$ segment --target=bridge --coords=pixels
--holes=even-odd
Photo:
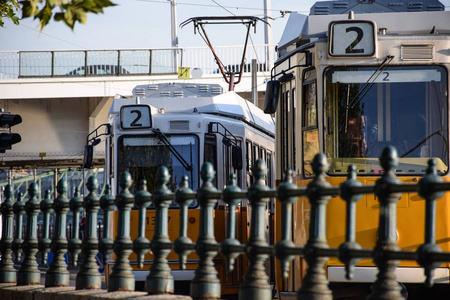
[[[87,135],[100,125],[107,122],[107,115],[114,96],[119,95],[129,98],[135,85],[181,81],[199,84],[219,83],[227,91],[229,85],[221,74],[208,47],[189,47],[187,48],[137,49],[70,51],[12,51],[0,52],[0,107],[7,112],[21,115],[23,122],[13,128],[22,138],[22,142],[15,144],[13,148],[0,156],[0,169],[24,169],[77,167],[81,165]],[[256,45],[247,49],[246,58],[240,83],[236,85],[234,90],[250,101],[253,87],[253,95],[258,95],[256,101],[262,102],[266,79],[270,78],[275,45]],[[225,65],[227,71],[239,73],[243,46],[222,46],[214,49]],[[252,81],[251,63],[255,59],[257,71]],[[102,156],[102,146],[96,148],[96,156]],[[103,165],[100,160],[97,165]]]
[[[405,184],[396,178],[395,171],[399,159],[395,148],[387,147],[381,155],[383,174],[374,185],[362,185],[357,179],[356,166],[350,166],[347,180],[339,187],[326,183],[324,174],[328,164],[324,154],[316,154],[313,163],[314,177],[307,187],[298,187],[293,183],[292,172],[288,170],[284,180],[276,190],[266,186],[264,181],[267,171],[264,161],[257,161],[252,169],[256,179],[247,191],[241,191],[231,178],[228,186],[222,191],[211,189],[214,171],[208,162],[202,168],[203,185],[195,192],[186,187],[186,183],[180,182],[181,188],[174,193],[168,192],[167,179],[163,166],[156,174],[160,186],[152,195],[143,190],[131,195],[129,173],[122,174],[121,193],[114,200],[107,187],[101,198],[95,193],[98,186],[95,176],[90,177],[87,184],[88,193],[83,200],[76,194],[70,200],[67,195],[67,184],[64,178],[59,180],[57,195],[48,195],[40,203],[37,198],[37,183],[30,184],[26,199],[19,194],[16,202],[12,185],[7,186],[4,193],[5,199],[1,206],[3,219],[0,268],[0,299],[10,300],[17,299],[43,300],[67,297],[71,299],[101,299],[132,298],[136,300],[159,299],[220,299],[220,286],[213,259],[220,251],[230,268],[237,257],[245,254],[249,264],[238,293],[239,299],[272,299],[274,289],[265,270],[264,264],[268,257],[276,256],[279,270],[283,278],[288,277],[290,262],[296,257],[304,257],[308,264],[302,287],[292,295],[297,299],[332,299],[333,295],[323,267],[328,259],[338,257],[345,268],[348,278],[352,278],[355,265],[362,258],[374,260],[378,273],[370,293],[369,299],[405,299],[396,277],[396,270],[400,260],[415,262],[424,269],[424,286],[428,287],[427,298],[446,297],[449,291],[448,285],[436,284],[433,274],[443,262],[450,262],[450,254],[437,246],[434,231],[437,222],[436,205],[444,193],[450,192],[450,184],[439,177],[433,160],[429,161],[427,174],[417,183]],[[262,216],[269,199],[276,197],[284,216],[292,215],[292,204],[304,195],[308,197],[311,208],[309,239],[305,245],[295,245],[290,234],[293,220],[287,217],[280,220],[281,239],[271,244],[265,235],[266,219]],[[418,193],[426,203],[424,229],[425,241],[415,249],[400,249],[396,238],[397,206],[401,193]],[[247,243],[242,244],[235,238],[232,226],[223,241],[215,241],[213,207],[220,198],[228,205],[227,217],[230,224],[240,199],[248,199],[252,208],[250,236]],[[374,249],[363,248],[355,241],[356,223],[356,203],[363,195],[375,194],[380,201],[378,238]],[[175,251],[183,263],[183,258],[192,251],[196,251],[199,262],[190,286],[190,296],[171,295],[174,285],[166,257],[169,251]],[[338,194],[347,204],[345,216],[346,239],[338,248],[329,248],[326,236],[326,217],[328,200]],[[143,232],[132,241],[130,235],[130,214],[133,202],[140,211],[140,221],[143,225],[147,207],[152,202],[155,208],[155,232],[151,244]],[[151,248],[154,255],[153,265],[146,280],[146,292],[134,292],[134,280],[128,258],[133,250],[140,260]],[[193,198],[200,203],[201,229],[196,242],[187,238],[188,215],[183,212]],[[180,236],[174,241],[168,240],[168,229],[164,222],[168,216],[168,204],[175,199],[180,206]],[[114,252],[116,260],[108,279],[108,290],[101,289],[101,277],[94,258],[99,251],[107,257]],[[115,241],[107,228],[97,237],[96,223],[98,212],[108,217],[114,209],[118,210],[118,229]],[[87,219],[83,241],[78,238],[78,227],[74,227],[74,233],[69,240],[66,236],[66,218],[70,208],[75,225],[83,209]],[[75,287],[69,287],[68,265],[64,257],[68,252],[72,264],[80,254],[84,257],[77,274]],[[51,214],[56,218],[54,233],[50,239],[48,230],[38,239],[36,221],[41,212],[44,216],[44,228],[48,226]],[[44,259],[51,250],[55,255],[45,272],[45,284],[40,286],[42,262],[35,256],[38,252]],[[24,213],[28,219],[25,234],[12,228],[21,228]]]

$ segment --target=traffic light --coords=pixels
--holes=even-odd
[[[21,123],[22,119],[20,115],[14,114],[4,113],[0,113],[0,153],[5,153],[6,150],[10,150],[12,145],[21,142],[21,136],[16,133],[11,133],[11,127]]]

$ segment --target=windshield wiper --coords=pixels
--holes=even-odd
[[[183,157],[170,142],[166,136],[157,128],[152,128],[152,130],[158,138],[170,151],[175,157],[182,165],[185,169],[187,171],[193,172],[192,171],[192,167]]]
[[[403,158],[407,156],[407,155],[411,153],[418,148],[428,140],[435,135],[438,135],[442,137],[444,141],[444,145],[447,145],[446,139],[444,135],[442,134],[442,130],[439,130],[435,132],[426,137],[422,140],[419,142],[409,150],[398,157]]]
[[[371,88],[381,73],[381,72],[385,70],[394,57],[395,56],[388,55],[384,60],[380,66],[374,72],[369,78],[362,88],[353,98],[348,104],[348,108],[352,108],[358,103],[361,101]]]

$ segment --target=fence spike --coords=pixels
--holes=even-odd
[[[255,181],[250,187],[247,192],[247,197],[251,207],[251,220],[249,237],[245,251],[247,257],[249,261],[249,265],[239,292],[239,299],[272,299],[272,292],[268,282],[269,278],[265,271],[264,262],[268,259],[268,254],[263,251],[262,248],[267,248],[268,244],[266,238],[266,234],[265,230],[266,226],[264,217],[266,208],[270,199],[263,194],[269,190],[264,181],[267,174],[267,169],[265,161],[261,160],[257,160],[252,169]]]
[[[53,211],[53,201],[51,198],[50,191],[49,189],[45,191],[44,201],[43,199],[40,203],[40,210],[42,211],[44,220],[43,221],[43,238],[39,239],[38,246],[38,250],[41,252],[42,258],[41,264],[45,266],[47,263],[48,254],[49,254],[51,246],[50,232],[50,228],[51,214]]]
[[[134,197],[129,190],[132,184],[132,179],[129,172],[123,172],[120,177],[120,182],[121,192],[117,195],[115,204],[118,210],[118,215],[117,234],[114,243],[114,252],[116,255],[116,260],[109,278],[108,291],[134,291],[135,287],[135,280],[129,261],[129,256],[132,251],[132,242],[130,236],[130,212],[134,202]]]
[[[201,171],[202,185],[197,192],[197,200],[200,205],[200,231],[196,245],[196,252],[199,257],[199,264],[195,271],[195,275],[191,283],[191,297],[195,299],[205,299],[203,298],[215,299],[219,298],[221,289],[220,281],[217,277],[217,272],[214,265],[213,259],[216,255],[219,249],[219,245],[216,241],[214,233],[214,207],[217,203],[216,194],[217,190],[212,183],[216,173],[211,163],[207,162],[202,165]]]
[[[83,260],[76,278],[76,290],[89,289],[101,289],[101,278],[96,261],[96,256],[98,252],[97,221],[97,215],[99,208],[99,199],[95,192],[98,188],[98,182],[96,176],[89,176],[87,183],[87,187],[89,194],[84,199],[83,206],[86,213],[86,219],[84,231],[84,236],[82,242],[82,250]]]
[[[46,274],[45,283],[45,287],[58,287],[69,286],[69,272],[67,268],[67,263],[65,259],[67,252],[67,248],[68,244],[66,235],[67,215],[69,208],[69,200],[67,196],[68,189],[66,180],[63,178],[58,181],[57,188],[58,196],[53,203],[53,208],[55,215],[54,226],[55,226],[51,244],[51,248],[53,255],[53,259]]]
[[[194,245],[191,240],[187,235],[188,223],[188,206],[193,202],[193,198],[190,198],[189,195],[195,195],[189,187],[189,182],[187,176],[183,176],[182,180],[180,184],[180,188],[176,191],[175,196],[176,201],[180,207],[180,233],[178,238],[174,242],[174,250],[179,256],[180,265],[180,269],[184,270],[186,268],[187,254],[191,253]]]
[[[294,258],[293,254],[289,254],[289,250],[295,248],[295,245],[292,240],[292,204],[297,201],[297,197],[292,195],[292,191],[297,190],[297,186],[293,183],[293,173],[291,169],[287,169],[286,172],[284,181],[279,185],[277,193],[278,195],[278,200],[281,204],[281,220],[282,224],[281,233],[281,238],[276,245],[275,248],[276,257],[280,260],[281,268],[281,273],[284,284],[288,276],[290,263]],[[286,286],[282,288],[285,290]]]
[[[25,210],[27,217],[26,233],[24,243],[23,241],[24,259],[22,263],[17,275],[17,285],[36,285],[40,284],[40,272],[36,258],[38,244],[37,233],[37,220],[40,209],[39,206],[38,195],[39,191],[37,183],[30,183],[28,190],[29,199],[25,204]]]
[[[139,210],[139,225],[138,237],[134,240],[133,245],[133,251],[137,254],[138,262],[138,267],[141,268],[143,267],[144,257],[149,251],[150,247],[150,241],[145,237],[146,215],[147,209],[151,203],[151,194],[147,190],[147,181],[142,178],[139,189],[135,196],[135,205]]]
[[[227,272],[233,271],[235,259],[241,254],[237,251],[233,251],[232,247],[241,245],[239,241],[235,238],[236,224],[236,209],[237,205],[242,201],[237,194],[241,192],[241,189],[237,185],[237,177],[235,173],[231,173],[229,177],[229,181],[227,186],[223,192],[223,201],[228,204],[227,223],[227,235],[226,239],[222,241],[222,249],[221,253],[226,257],[227,261]]]
[[[13,197],[13,189],[12,185],[8,184],[5,188],[4,192],[5,200],[0,206],[0,210],[2,217],[2,238],[0,242],[0,251],[1,255],[0,266],[0,283],[15,283],[17,279],[16,272],[12,258],[12,244],[14,240],[13,234],[14,220],[14,212],[13,208],[14,204]]]
[[[401,261],[387,258],[384,255],[386,251],[399,251],[396,235],[397,236],[396,228],[397,220],[397,203],[402,194],[392,192],[391,185],[402,183],[395,175],[395,170],[398,165],[398,154],[394,147],[390,146],[383,149],[380,159],[380,163],[384,170],[382,177],[376,181],[375,188],[375,193],[380,203],[379,214],[379,226],[377,234],[377,240],[374,252],[374,261],[379,269],[376,280],[372,286],[372,291],[368,299],[385,299],[390,297],[394,299],[404,299],[401,293],[401,288],[399,284],[396,280],[395,269]]]
[[[346,272],[346,278],[349,280],[353,278],[354,265],[361,260],[353,257],[348,253],[352,250],[358,250],[362,247],[355,241],[356,235],[356,202],[362,198],[362,194],[356,194],[353,192],[353,188],[363,186],[356,178],[356,166],[352,164],[348,167],[348,179],[341,184],[341,197],[346,203],[346,241],[339,246],[338,258],[345,264]]]
[[[78,257],[81,252],[82,242],[80,238],[80,215],[83,210],[83,200],[79,194],[79,189],[77,186],[75,189],[74,197],[70,200],[69,205],[70,209],[72,212],[72,223],[73,227],[72,234],[72,239],[69,240],[68,246],[68,250],[72,257],[72,264],[74,267],[77,266]]]
[[[12,244],[12,248],[15,258],[16,263],[21,261],[21,256],[23,249],[23,216],[25,213],[25,203],[22,199],[23,195],[20,191],[17,195],[17,200],[13,206],[13,210],[15,217],[16,231],[14,240]]]
[[[436,162],[433,158],[428,161],[428,166],[426,174],[419,182],[419,195],[425,199],[425,243],[417,249],[418,257],[418,263],[423,267],[426,278],[426,285],[430,288],[433,284],[434,269],[440,266],[442,262],[433,261],[429,258],[430,254],[442,252],[442,249],[436,245],[436,200],[440,199],[443,195],[443,192],[436,192],[433,188],[434,184],[443,182],[443,179],[437,175]]]
[[[111,220],[111,213],[114,209],[115,203],[115,198],[111,194],[111,187],[108,183],[105,188],[104,195],[100,199],[100,207],[103,211],[104,218],[103,221],[104,228],[103,235],[99,242],[99,251],[102,255],[103,264],[106,265],[109,255],[113,253],[113,245],[114,243],[111,237],[111,230],[110,226]]]
[[[325,179],[324,175],[328,168],[328,163],[326,157],[323,153],[319,153],[313,158],[312,168],[315,175],[313,179],[307,186],[307,195],[309,199],[311,207],[311,213],[309,233],[309,238],[304,248],[305,258],[308,264],[308,268],[301,288],[299,291],[299,299],[320,299],[325,300],[332,299],[332,293],[328,286],[328,282],[325,274],[324,265],[328,259],[327,257],[322,257],[317,254],[318,250],[329,248],[326,238],[326,206],[330,197],[327,195],[323,195],[323,191],[331,186]]]
[[[170,271],[171,271],[166,258],[173,247],[168,235],[168,208],[175,195],[168,189],[167,184],[171,178],[168,170],[166,167],[162,166],[157,169],[156,178],[158,185],[157,189],[153,192],[152,199],[153,204],[155,207],[155,224],[154,235],[150,245],[154,258],[149,274],[146,279],[146,291],[150,294],[160,294],[173,293],[174,289],[174,281]]]

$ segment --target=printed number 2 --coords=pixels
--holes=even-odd
[[[133,114],[137,114],[137,116],[134,120],[134,121],[131,122],[130,126],[138,126],[140,127],[144,125],[141,123],[137,123],[141,118],[142,114],[140,110],[131,110],[130,113]]]
[[[363,53],[364,51],[364,49],[354,49],[362,39],[364,34],[362,29],[358,27],[348,27],[346,30],[346,32],[350,32],[352,31],[357,33],[357,36],[355,40],[346,48],[345,52],[348,53]]]

